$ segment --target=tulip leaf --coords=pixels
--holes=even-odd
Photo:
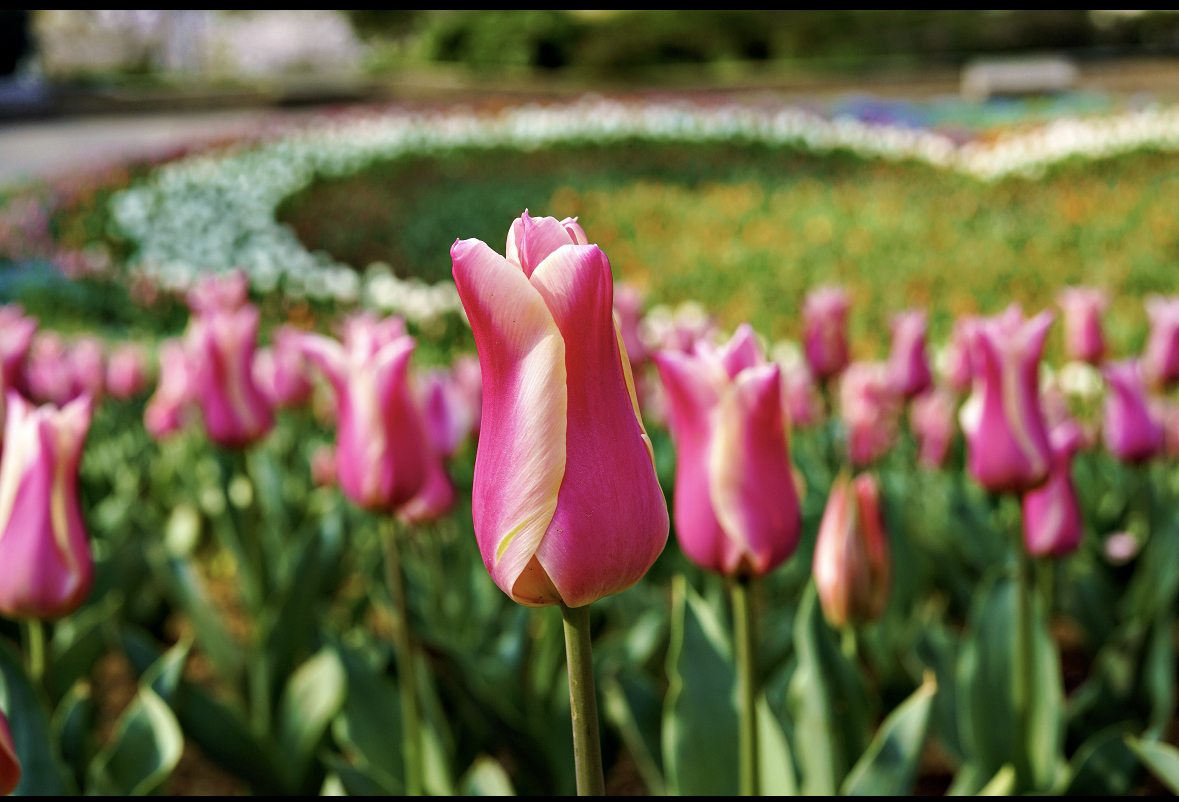
[[[141,683],[138,694],[121,716],[109,741],[91,762],[88,770],[89,790],[111,795],[143,795],[154,792],[171,773],[179,761],[184,747],[184,741],[180,726],[172,711],[147,683]]]
[[[933,700],[937,690],[937,683],[933,672],[929,671],[923,684],[885,719],[871,744],[844,781],[842,794],[847,795],[911,795],[916,776],[920,757],[928,729]]]
[[[321,545],[319,533],[317,532],[305,543],[289,584],[265,610],[259,621],[266,634],[266,657],[272,688],[279,689],[284,686],[297,660],[310,652],[315,632],[314,611],[318,600],[316,591],[322,580]]]
[[[659,747],[661,698],[653,682],[641,673],[623,670],[618,676],[607,678],[602,684],[605,717],[617,728],[651,795],[666,794]]]
[[[328,778],[336,776],[344,793],[350,796],[359,796],[372,797],[389,795],[382,784],[361,769],[350,765],[334,753],[328,752],[323,757],[330,772]]]
[[[1176,683],[1175,670],[1176,654],[1174,637],[1175,613],[1173,605],[1167,605],[1159,611],[1153,625],[1143,664],[1143,680],[1151,705],[1150,719],[1145,738],[1156,738],[1165,736],[1174,716],[1176,701]]]
[[[84,789],[86,769],[93,754],[93,731],[96,715],[96,707],[91,695],[89,681],[79,680],[58,705],[51,722],[53,734],[60,747],[63,760],[73,771],[76,790]]]
[[[757,703],[760,793],[766,796],[795,796],[798,792],[793,760],[787,739],[781,725],[772,712],[763,693]]]
[[[1012,795],[1015,785],[1016,776],[1014,767],[1010,764],[1004,764],[986,784],[977,792],[977,796],[1005,796]]]
[[[108,593],[99,603],[85,607],[56,624],[49,646],[50,656],[48,678],[48,686],[54,699],[58,700],[72,688],[77,680],[90,674],[95,664],[108,648],[106,629],[122,606],[123,594],[118,591]]]
[[[277,716],[277,736],[284,759],[288,782],[291,788],[300,789],[307,775],[310,761],[328,726],[340,709],[346,696],[347,683],[345,670],[334,649],[325,647],[296,669],[284,689]]]
[[[795,750],[802,775],[801,793],[809,795],[834,795],[851,767],[867,747],[869,741],[871,706],[863,679],[858,670],[843,654],[833,632],[823,618],[813,581],[804,593],[797,612],[795,628],[795,647],[799,666],[791,680],[788,698],[796,733],[803,734],[795,741]]]
[[[459,781],[457,792],[465,796],[512,796],[516,795],[514,787],[507,773],[499,762],[486,755],[479,755]]]
[[[20,655],[5,640],[0,640],[0,705],[8,720],[16,753],[23,773],[14,795],[62,795],[68,792],[56,742],[52,737],[46,702],[26,676]]]
[[[1173,793],[1179,794],[1179,749],[1170,744],[1158,741],[1141,739],[1126,735],[1123,742],[1130,748],[1148,770]]]
[[[960,650],[958,670],[959,700],[958,712],[963,746],[978,763],[982,773],[996,772],[1004,764],[1020,765],[1020,757],[1016,752],[1020,739],[1012,736],[1018,726],[1013,693],[1018,632],[1019,595],[1016,581],[997,571],[983,581],[976,594],[970,617],[971,630]],[[1021,757],[1031,769],[1030,780],[1036,789],[1045,790],[1053,785],[1063,758],[1063,734],[1064,706],[1059,660],[1041,606],[1034,594],[1029,593],[1030,601],[1031,676],[1029,680],[1030,704],[1028,714],[1027,753]]]
[[[1128,721],[1103,729],[1086,739],[1076,751],[1070,761],[1068,782],[1063,791],[1066,795],[1087,794],[1125,795],[1131,791],[1141,771],[1138,758],[1122,739],[1127,735]]]
[[[368,666],[360,656],[345,648],[340,648],[340,655],[347,677],[348,693],[343,706],[331,724],[333,736],[350,763],[357,767],[381,786],[385,794],[403,794],[404,782],[401,742],[401,717],[399,696],[396,688],[383,672]]]
[[[738,724],[735,697],[736,678],[730,648],[721,626],[709,605],[688,585],[681,574],[673,579],[671,635],[667,661],[669,687],[665,701],[662,741],[668,793],[681,795],[698,794],[735,795],[738,788]]]

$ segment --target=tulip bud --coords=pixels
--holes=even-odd
[[[842,371],[848,363],[847,314],[850,301],[845,289],[837,287],[824,287],[813,291],[806,298],[803,311],[805,355],[813,373],[820,380],[825,379]]]
[[[69,362],[72,379],[70,399],[87,392],[96,403],[101,398],[105,390],[106,376],[104,349],[101,341],[91,336],[84,336],[74,342],[69,352]]]
[[[281,326],[275,333],[273,347],[259,350],[254,359],[252,373],[259,390],[273,408],[298,407],[310,398],[313,388],[304,356],[297,343],[299,334],[296,330]]]
[[[951,340],[945,350],[944,378],[953,389],[960,393],[970,391],[974,376],[974,368],[972,356],[975,331],[981,319],[973,317],[963,317],[955,321]]]
[[[428,440],[436,452],[443,457],[449,457],[454,454],[470,427],[469,422],[464,419],[464,413],[457,389],[453,387],[447,375],[443,371],[434,370],[426,373],[420,384],[418,400]]]
[[[68,352],[60,337],[55,332],[43,331],[33,339],[29,355],[26,378],[30,396],[37,401],[48,401],[60,406],[66,404],[73,396],[73,371],[69,361]]]
[[[1103,371],[1110,390],[1106,395],[1103,421],[1103,436],[1107,449],[1120,460],[1126,462],[1138,462],[1146,460],[1158,454],[1164,446],[1164,433],[1161,425],[1150,411],[1139,363],[1132,359],[1106,365]]]
[[[59,409],[49,405],[36,408],[13,390],[8,391],[4,454],[0,460],[0,563],[5,567],[0,583],[0,613],[10,618],[56,618],[80,606],[90,589],[93,573],[91,554],[77,498],[77,467],[92,414],[92,401],[84,395]]]
[[[957,400],[954,394],[940,387],[933,387],[913,399],[910,414],[912,428],[919,445],[918,460],[928,468],[939,468],[945,461],[956,430],[956,416]]]
[[[483,379],[483,414],[475,468],[472,511],[477,539],[486,566],[497,585],[519,603],[538,606],[561,602],[575,608],[632,586],[647,570],[665,546],[669,525],[665,502],[655,474],[652,448],[639,416],[629,359],[613,318],[613,283],[608,260],[598,247],[586,244],[580,229],[551,218],[532,219],[526,214],[513,224],[505,259],[478,240],[456,241],[451,250],[456,284],[475,337]]]
[[[0,306],[0,377],[3,381],[3,388],[17,388],[21,367],[32,342],[38,323],[35,318],[25,316],[21,307],[17,305]]]
[[[1065,350],[1069,358],[1096,365],[1100,363],[1105,353],[1105,345],[1101,327],[1101,314],[1108,305],[1108,298],[1101,290],[1084,287],[1070,287],[1064,289],[1057,299],[1064,313],[1065,339]]]
[[[614,311],[622,338],[632,365],[632,369],[644,364],[649,356],[639,333],[644,297],[642,292],[629,284],[619,282],[615,284],[614,297]]]
[[[195,376],[183,344],[175,339],[162,342],[158,349],[160,379],[157,389],[145,408],[144,415],[145,428],[153,438],[160,439],[183,428],[195,401]]]
[[[809,368],[805,362],[799,361],[788,367],[778,362],[781,369],[784,404],[792,424],[795,428],[806,428],[817,424],[823,419],[825,411],[824,403]]]
[[[186,338],[187,355],[194,372],[193,388],[209,438],[220,445],[228,447],[244,447],[265,435],[273,425],[271,407],[253,379],[252,368],[260,317],[257,308],[247,305],[233,311],[219,310],[203,312],[191,319]]]
[[[116,348],[109,358],[106,374],[106,390],[114,398],[125,400],[139,394],[146,386],[145,357],[142,347],[132,343],[124,343]]]
[[[846,473],[839,476],[833,485],[817,534],[812,570],[822,610],[829,624],[835,628],[873,621],[884,612],[890,592],[892,567],[888,540],[879,508],[879,489],[875,476],[863,473],[851,481]]]
[[[789,457],[788,433],[782,409],[780,368],[775,364],[765,364],[750,327],[742,324],[728,344],[719,349],[699,344],[693,356],[673,351],[658,352],[654,358],[667,394],[671,431],[677,451],[674,504],[677,537],[684,553],[702,567],[727,575],[762,576],[790,557],[797,545],[801,523],[799,503]]]
[[[1060,557],[1074,550],[1079,544],[1083,529],[1082,517],[1071,477],[1071,460],[1083,441],[1083,433],[1078,425],[1070,421],[1053,428],[1051,432],[1052,464],[1048,480],[1043,487],[1026,493],[1022,500],[1025,543],[1028,553],[1035,557],[1048,556]]]
[[[1039,398],[1039,363],[1046,336],[1053,319],[1052,313],[1044,312],[1030,320],[1025,320],[1018,306],[1013,305],[1004,314],[980,322],[975,332],[972,360],[975,368],[974,392],[960,412],[960,420],[967,442],[969,471],[976,481],[992,492],[1025,492],[1039,486],[1047,479],[1051,455]]]
[[[458,401],[461,419],[467,424],[463,435],[478,438],[480,427],[482,404],[482,379],[479,361],[477,356],[466,354],[457,358],[451,366],[451,383]]]
[[[840,380],[840,413],[847,427],[847,447],[850,460],[855,466],[865,466],[882,457],[896,441],[898,420],[902,410],[901,399],[890,382],[887,367],[881,363],[867,363],[857,362],[849,366]]]
[[[893,336],[892,347],[888,364],[888,380],[897,394],[907,399],[920,393],[930,386],[931,375],[926,354],[926,344],[927,318],[925,312],[918,310],[910,310],[897,316],[892,323]]]
[[[1142,359],[1142,369],[1143,377],[1151,388],[1159,389],[1179,377],[1179,296],[1162,297],[1157,295],[1151,295],[1146,298],[1144,303],[1150,322],[1150,331]]]
[[[5,796],[11,795],[16,789],[20,782],[22,771],[7,719],[4,714],[0,711],[0,795]]]
[[[416,342],[404,333],[404,323],[395,317],[379,320],[368,313],[351,316],[345,323],[343,344],[325,336],[306,334],[299,337],[298,344],[308,358],[324,372],[335,391],[338,420],[336,463],[339,485],[344,494],[360,507],[377,511],[391,511],[413,498],[421,490],[428,467],[428,443],[406,380],[409,363]]]

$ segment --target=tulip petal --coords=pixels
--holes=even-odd
[[[451,251],[455,281],[476,341],[483,380],[483,415],[475,468],[472,508],[475,531],[484,563],[497,585],[520,603],[544,604],[556,600],[520,597],[515,589],[553,520],[566,467],[566,444],[568,393],[566,385],[565,345],[546,303],[522,272],[479,240],[456,241]]]
[[[560,247],[571,244],[578,244],[576,237],[564,224],[551,217],[532,218],[526,209],[522,216],[515,221],[509,231],[506,252],[508,261],[521,267],[527,277],[531,277],[536,268],[550,255]]]
[[[726,537],[721,529],[712,505],[708,469],[713,438],[714,418],[712,412],[718,403],[720,389],[725,383],[724,372],[717,363],[674,351],[662,351],[653,356],[667,396],[670,425],[677,453],[675,487],[673,499],[677,538],[681,548],[694,563],[722,572]]]
[[[598,247],[572,245],[558,249],[534,270],[531,280],[550,310],[564,340],[568,393],[567,458],[556,511],[536,556],[567,604],[574,607],[630,587],[646,572],[665,545],[669,527],[666,506],[625,379],[622,356],[613,316],[613,283],[608,260]]]
[[[747,323],[743,323],[737,329],[729,341],[718,350],[718,355],[730,378],[735,378],[742,370],[762,364],[764,361],[752,327]]]
[[[776,363],[743,371],[723,395],[717,413],[715,435],[708,465],[712,504],[716,517],[729,539],[723,567],[726,574],[740,573],[739,562],[748,560],[754,576],[763,574],[772,566],[786,559],[796,546],[801,522],[798,499],[792,476],[780,397],[780,372]]]

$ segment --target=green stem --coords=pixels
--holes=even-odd
[[[396,623],[396,648],[402,720],[402,740],[405,771],[405,791],[407,796],[417,796],[423,793],[423,779],[421,737],[418,711],[416,673],[402,568],[401,569],[396,523],[390,518],[386,526],[386,576],[389,592],[398,619]]]
[[[247,679],[249,684],[251,725],[255,734],[264,739],[271,734],[272,718],[270,667],[264,638],[259,633],[254,646],[254,654],[247,667]]]
[[[1016,729],[1014,736],[1016,751],[1016,792],[1026,792],[1033,790],[1029,750],[1030,746],[1030,719],[1032,656],[1030,570],[1030,560],[1023,544],[1022,533],[1017,533],[1016,545],[1017,561],[1017,637],[1014,653],[1013,680],[1013,691],[1016,719]]]
[[[759,752],[756,703],[759,690],[756,675],[755,628],[753,624],[749,598],[751,582],[749,578],[737,578],[731,585],[731,592],[740,702],[739,721],[740,793],[745,796],[760,796]]]
[[[28,669],[30,677],[36,685],[43,682],[45,671],[45,638],[43,622],[37,618],[22,622],[25,645],[27,651]]]
[[[589,614],[588,605],[572,609],[561,603],[565,634],[578,795],[604,796],[605,790],[592,659]]]

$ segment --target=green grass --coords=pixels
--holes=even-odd
[[[1179,155],[1146,152],[1102,162],[1072,161],[1036,181],[1011,179],[990,185],[916,164],[864,160],[845,154],[818,155],[756,145],[628,145],[560,147],[532,153],[467,150],[378,164],[354,177],[317,182],[282,205],[279,218],[292,225],[306,245],[361,268],[374,261],[388,261],[398,274],[438,281],[450,275],[449,246],[456,237],[478,237],[501,249],[509,222],[527,206],[533,214],[578,215],[589,236],[610,256],[616,275],[648,289],[652,303],[699,299],[730,327],[745,319],[770,337],[798,336],[800,306],[807,290],[822,283],[845,283],[854,297],[853,335],[862,356],[882,353],[890,315],[911,304],[930,309],[934,338],[945,337],[956,314],[997,311],[1013,300],[1032,310],[1052,305],[1060,287],[1074,282],[1105,286],[1114,298],[1108,325],[1115,352],[1139,347],[1146,323],[1139,299],[1148,292],[1175,292],[1179,273]]]

